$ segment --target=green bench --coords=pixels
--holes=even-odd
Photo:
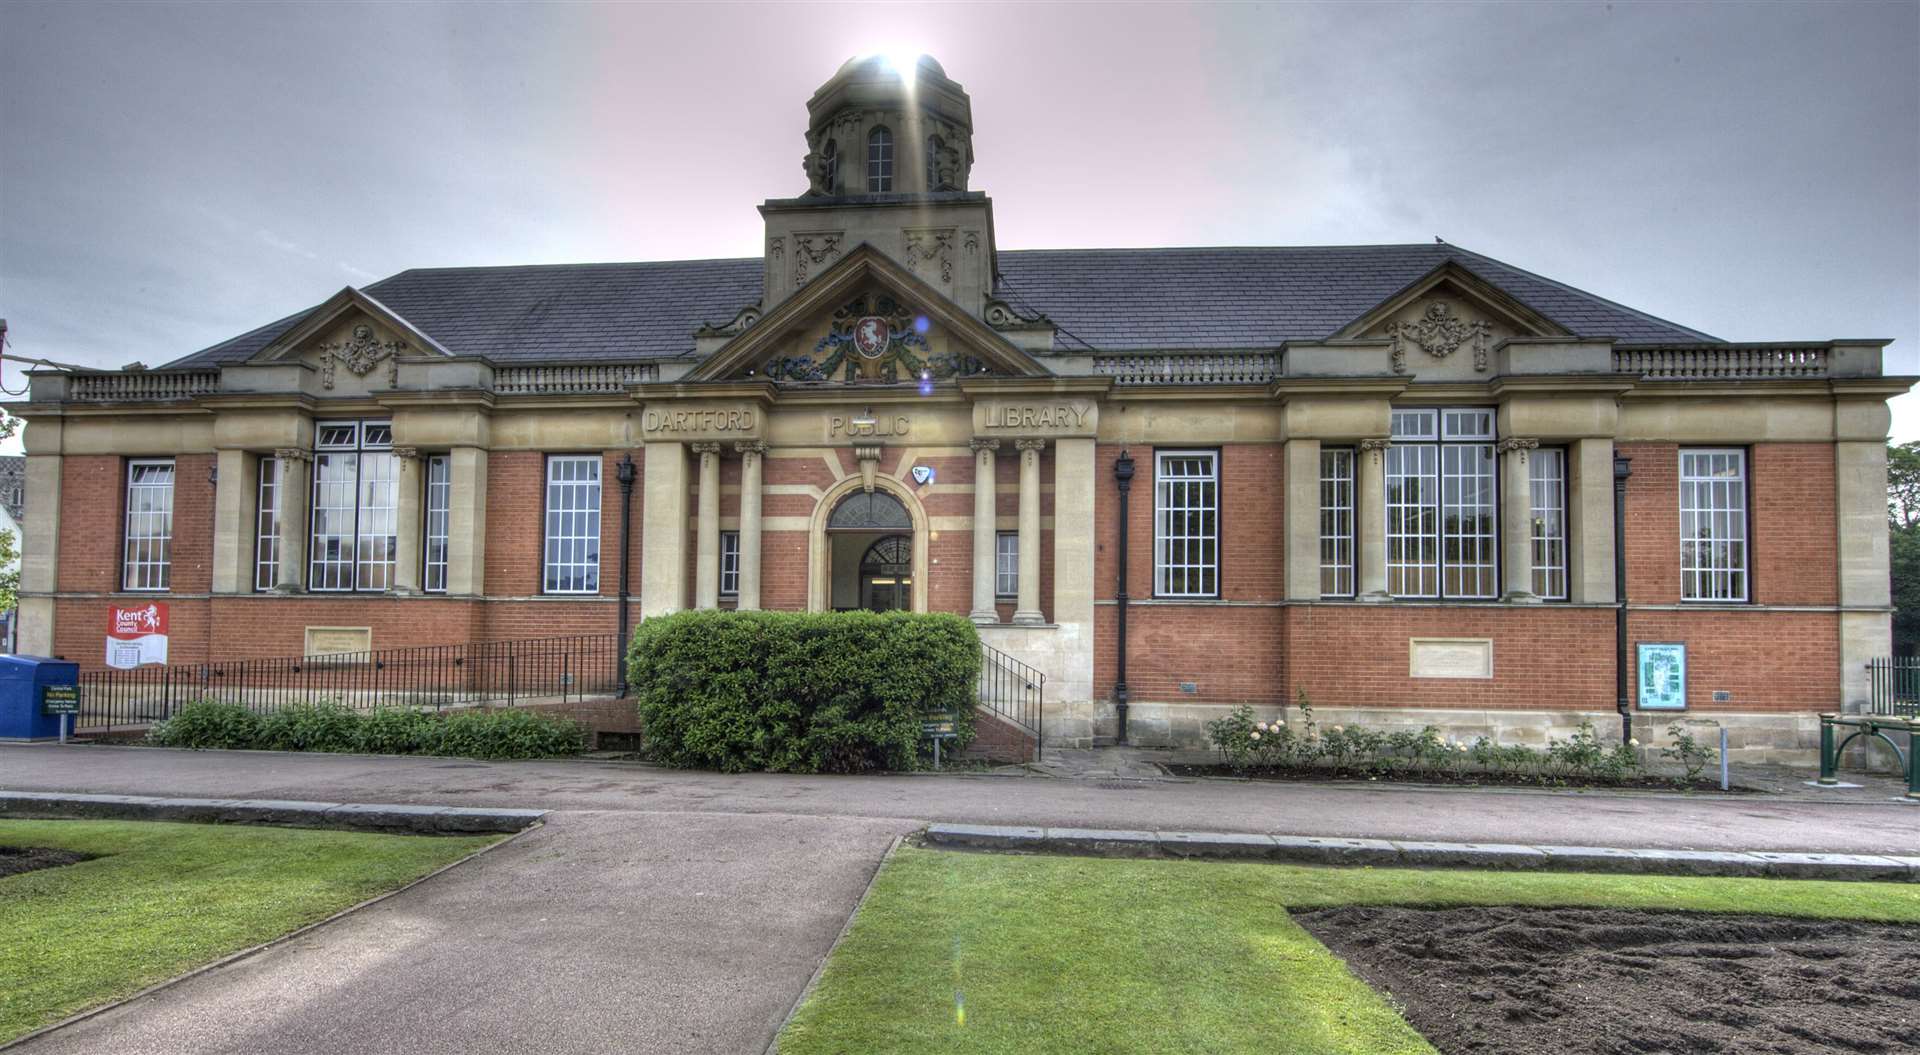
[[[1888,745],[1902,764],[1908,783],[1907,798],[1920,800],[1920,749],[1920,719],[1885,715],[1847,715],[1824,713],[1820,715],[1820,770],[1818,784],[1831,786],[1839,783],[1837,775],[1841,755],[1854,740],[1862,736],[1879,739]],[[1907,745],[1905,751],[1888,733],[1906,733]],[[1836,729],[1852,730],[1836,744]]]

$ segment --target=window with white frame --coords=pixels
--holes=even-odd
[[[1494,463],[1494,410],[1483,408],[1445,408],[1441,409],[1397,409],[1392,412],[1392,446],[1385,452],[1386,526],[1388,593],[1394,596],[1412,598],[1487,599],[1497,596],[1497,517]]]
[[[308,590],[324,592],[382,592],[393,585],[397,540],[397,460],[392,451],[391,424],[385,421],[323,422],[316,425]]]
[[[134,459],[127,462],[127,480],[123,575],[122,588],[131,591],[163,591],[169,589],[174,497],[175,465],[171,459]]]
[[[1019,537],[1017,532],[1000,532],[995,535],[995,595],[1002,598],[1016,598],[1019,592]]]
[[[867,188],[869,193],[889,192],[893,191],[894,161],[893,137],[889,129],[883,125],[873,129],[868,136],[868,165]]]
[[[1355,451],[1350,448],[1326,448],[1321,451],[1320,468],[1320,589],[1322,597],[1350,597],[1355,593],[1354,535],[1355,491]]]
[[[1155,476],[1155,595],[1163,597],[1217,597],[1219,592],[1219,513],[1218,452],[1209,450],[1156,451]]]
[[[1718,449],[1682,449],[1679,453],[1681,599],[1690,601],[1745,602],[1748,598],[1748,544],[1746,451],[1736,448]]]
[[[444,592],[448,591],[450,531],[450,456],[442,454],[425,458],[424,531],[422,573],[422,589],[426,592]]]
[[[550,456],[547,465],[543,591],[549,593],[598,593],[599,587],[601,516],[601,459],[597,456]]]
[[[720,562],[719,595],[737,597],[739,593],[740,561],[740,533],[736,531],[722,531],[720,535]]]
[[[1545,600],[1566,600],[1568,596],[1568,565],[1566,485],[1566,451],[1561,448],[1541,448],[1529,453],[1531,592]]]
[[[276,457],[264,456],[259,459],[256,514],[255,591],[271,591],[277,584],[279,575],[281,464]]]

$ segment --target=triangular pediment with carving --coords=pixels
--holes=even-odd
[[[323,392],[347,396],[397,386],[401,358],[451,354],[448,350],[373,298],[349,286],[313,310],[249,360],[249,365],[266,365],[297,360],[314,368]]]
[[[934,383],[966,378],[1050,376],[1048,370],[984,321],[972,315],[902,265],[867,244],[862,244],[723,346],[687,376],[688,381],[767,380],[782,385]]]
[[[1334,339],[1381,341],[1388,343],[1394,373],[1441,380],[1481,378],[1491,373],[1493,352],[1505,340],[1523,337],[1568,337],[1567,330],[1504,291],[1449,261],[1353,321],[1336,334]]]

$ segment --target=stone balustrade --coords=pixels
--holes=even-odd
[[[1829,348],[1813,346],[1740,345],[1615,349],[1613,355],[1614,371],[1654,379],[1750,379],[1823,378],[1829,376]]]
[[[606,363],[602,364],[545,364],[529,366],[496,368],[494,375],[494,391],[503,394],[557,393],[614,393],[623,391],[628,385],[658,381],[659,366],[649,363]]]
[[[1276,379],[1281,373],[1282,354],[1276,351],[1227,353],[1098,355],[1094,357],[1093,370],[1096,375],[1112,376],[1119,386],[1158,384],[1266,384]]]
[[[76,401],[92,402],[157,401],[187,399],[216,392],[219,384],[219,373],[215,370],[190,371],[145,371],[74,374],[69,381],[69,398]]]

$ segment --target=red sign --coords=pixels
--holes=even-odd
[[[169,616],[167,603],[154,601],[135,605],[109,607],[105,662],[110,667],[129,668],[148,663],[166,663],[167,657]]]
[[[853,331],[853,337],[856,350],[864,357],[870,359],[878,358],[886,352],[891,338],[891,328],[887,319],[877,316],[864,316],[856,322]]]

